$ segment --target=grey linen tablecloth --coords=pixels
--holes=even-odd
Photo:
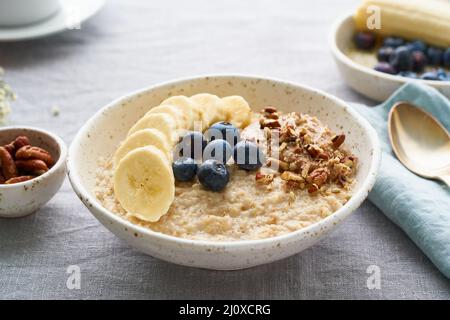
[[[38,126],[54,131],[69,143],[83,123],[99,108],[109,101],[134,89],[179,77],[208,73],[233,72],[267,75],[292,80],[322,89],[348,101],[373,104],[350,90],[340,77],[328,49],[327,36],[331,24],[336,17],[354,7],[358,0],[281,1],[241,0],[215,1],[201,0],[117,1],[111,0],[95,18],[81,25],[81,30],[73,30],[45,39],[19,43],[0,43],[0,65],[6,69],[6,78],[20,96],[10,117],[11,123]],[[0,219],[0,298],[29,299],[73,298],[190,299],[204,298],[247,299],[307,299],[324,298],[346,299],[413,298],[450,298],[450,284],[410,240],[376,208],[367,201],[333,233],[316,245],[300,254],[278,262],[242,271],[218,272],[183,267],[167,263],[137,252],[104,228],[79,201],[66,181],[58,194],[36,214],[25,218],[12,220]],[[69,289],[66,284],[69,276],[67,270],[70,265],[79,266],[81,274],[81,289]],[[371,265],[379,266],[381,289],[368,289],[367,282]],[[51,110],[54,105],[62,109],[59,117],[53,117]]]

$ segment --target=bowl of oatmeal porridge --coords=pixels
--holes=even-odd
[[[380,155],[377,136],[371,125],[342,101],[321,91],[285,81],[253,76],[218,75],[178,80],[142,89],[111,102],[92,117],[79,132],[70,147],[68,163],[69,177],[75,192],[88,209],[106,228],[138,250],[158,258],[182,265],[221,270],[242,269],[278,260],[300,252],[317,242],[357,208],[367,196],[375,181]],[[207,161],[199,162],[197,176],[188,181],[180,181],[172,172],[172,165],[175,161],[172,151],[186,131],[193,131],[193,119],[203,120],[196,130],[201,135],[216,121],[228,121],[240,130],[240,141],[258,146],[263,156],[259,166],[251,167],[241,164],[234,155],[222,165],[227,174],[226,185],[216,190],[202,180],[200,170]],[[174,109],[189,110],[188,116]]]

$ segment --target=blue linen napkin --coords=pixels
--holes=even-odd
[[[446,277],[450,279],[450,188],[439,182],[422,178],[406,169],[397,159],[391,148],[388,135],[387,123],[389,110],[397,101],[407,101],[427,111],[433,115],[450,131],[450,101],[434,88],[413,81],[402,86],[385,102],[375,107],[369,107],[356,104],[352,106],[371,123],[379,135],[382,152],[382,158],[378,178],[369,196],[369,200],[375,204],[385,215],[402,229],[429,258]]]

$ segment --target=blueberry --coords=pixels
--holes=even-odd
[[[421,51],[422,53],[426,53],[427,47],[427,46],[423,41],[419,40],[415,40],[407,44],[407,46],[412,52],[415,51]]]
[[[411,52],[410,52],[406,46],[401,46],[397,48],[396,48],[394,53],[390,58],[389,62],[394,69],[398,72],[403,71],[409,71],[412,69],[413,65],[413,61]]]
[[[404,44],[404,40],[402,38],[396,37],[388,37],[384,39],[383,44],[384,47],[389,47],[396,48],[401,46]]]
[[[450,68],[450,47],[448,48],[447,48],[443,56],[443,62],[445,67]]]
[[[412,55],[413,64],[412,66],[412,70],[416,72],[422,72],[425,68],[427,64],[427,58],[425,54],[421,51],[413,51],[411,55]]]
[[[422,74],[420,78],[424,80],[430,80],[439,81],[441,80],[438,75],[437,72],[427,72],[423,74]]]
[[[230,176],[227,167],[223,164],[215,160],[211,159],[207,160],[200,165],[197,172],[197,176],[200,182],[206,189],[217,192],[223,190],[226,186],[229,181]]]
[[[202,159],[203,151],[207,144],[207,140],[206,140],[201,132],[192,131],[185,134],[181,140],[175,148],[174,160],[181,156],[189,157],[196,159]]]
[[[233,157],[235,162],[239,168],[246,170],[253,170],[257,169],[261,167],[265,161],[265,155],[258,146],[258,145],[252,142],[248,141],[240,141],[234,148],[233,153]]]
[[[418,78],[417,73],[409,71],[401,71],[403,72],[399,72],[398,75],[404,77],[415,79],[417,79]]]
[[[195,177],[197,170],[197,165],[194,159],[186,157],[182,157],[172,162],[172,167],[175,179],[178,181],[190,181]]]
[[[204,160],[213,159],[222,163],[226,164],[226,163],[230,158],[232,154],[232,148],[228,142],[222,139],[216,139],[207,144],[207,145],[204,150],[203,154],[203,158]]]
[[[428,63],[433,66],[438,66],[442,65],[443,59],[443,50],[439,48],[433,47],[429,47],[427,51],[427,53]]]
[[[354,40],[357,47],[358,48],[364,50],[370,50],[375,46],[376,40],[375,36],[373,33],[365,32],[359,32],[355,35]]]
[[[380,48],[377,54],[378,61],[383,62],[389,62],[390,57],[394,54],[395,49],[391,47],[384,47]]]
[[[223,120],[222,122],[218,122],[213,124],[205,133],[205,135],[208,139],[210,141],[217,139],[222,139],[228,141],[232,147],[240,141],[240,133],[239,129],[232,124]]]
[[[395,70],[389,63],[385,62],[380,62],[375,65],[374,70],[385,73],[392,74],[396,74],[396,72]]]

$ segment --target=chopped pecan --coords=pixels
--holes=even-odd
[[[334,148],[337,148],[343,144],[345,140],[345,135],[343,134],[338,134],[340,135],[335,135],[331,140]]]
[[[308,193],[313,193],[318,191],[319,189],[319,187],[315,184],[313,184],[309,186],[308,189]]]
[[[308,182],[316,185],[319,187],[325,183],[327,181],[329,173],[327,169],[323,168],[318,168],[314,170],[308,175],[307,180]]]
[[[280,136],[280,141],[282,142],[286,142],[295,141],[297,137],[296,133],[294,129],[291,125],[286,125],[281,129]]]
[[[319,147],[317,145],[311,144],[307,144],[305,147],[306,151],[312,156],[310,157],[316,158],[319,154],[323,152],[323,150]]]
[[[34,178],[34,176],[18,176],[20,177],[15,177],[7,180],[5,183],[6,184],[13,184],[22,182],[30,180]]]
[[[42,174],[48,171],[48,169],[47,165],[44,161],[36,159],[29,159],[27,160],[16,160],[15,163],[17,168],[26,172],[34,173],[38,175]]]
[[[280,128],[281,126],[281,125],[279,121],[280,120],[272,119],[261,118],[260,121],[260,127],[263,128],[267,127],[270,128]]]
[[[264,108],[263,111],[265,113],[274,113],[278,111],[277,108],[276,108],[272,106],[268,106]]]
[[[14,160],[12,156],[5,147],[0,147],[0,158],[2,173],[6,180],[8,180],[12,178],[17,177],[18,173]]]
[[[288,181],[303,182],[304,180],[302,176],[298,174],[294,173],[290,171],[284,171],[280,176],[282,180]]]
[[[36,159],[44,161],[47,164],[48,168],[52,166],[54,162],[52,157],[49,152],[41,148],[27,145],[29,146],[24,146],[18,150],[17,149],[16,155],[16,159],[20,160],[27,159]]]
[[[257,182],[263,184],[268,184],[272,182],[274,178],[274,175],[272,174],[262,174],[261,172],[257,172],[255,176],[256,183]]]

